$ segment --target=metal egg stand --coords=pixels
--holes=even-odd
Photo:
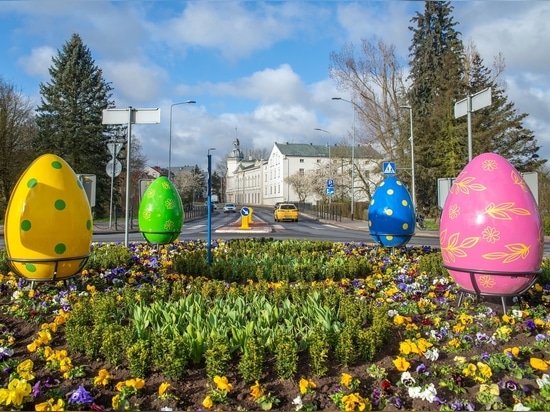
[[[457,306],[460,307],[465,294],[476,295],[478,304],[480,301],[482,296],[497,296],[501,298],[501,304],[503,309],[503,313],[506,313],[506,304],[505,297],[516,297],[520,298],[525,293],[533,286],[542,270],[541,268],[535,271],[515,272],[505,272],[485,270],[456,268],[444,264],[443,267],[449,270],[470,274],[470,280],[474,290],[473,291],[462,287],[459,288],[459,296]],[[492,293],[482,292],[477,282],[476,275],[488,275],[512,277],[522,277],[533,276],[533,278],[527,286],[519,291],[511,293]]]
[[[32,286],[34,287],[34,282],[45,282],[63,280],[66,284],[66,281],[73,278],[78,275],[88,261],[90,254],[70,257],[65,258],[51,259],[52,258],[36,259],[23,259],[10,257],[8,256],[6,260],[13,270],[15,272],[20,276],[30,281]],[[52,277],[46,278],[32,278],[20,272],[13,263],[19,263],[23,264],[30,263],[54,263],[54,268]],[[77,261],[80,260],[78,267],[74,274],[58,278],[58,267],[60,262],[73,261]]]
[[[171,243],[176,239],[177,239],[181,232],[181,230],[179,231],[149,231],[143,232],[145,231],[140,231],[140,232],[146,241],[152,244],[167,244]],[[170,235],[170,236],[172,240],[168,242],[152,242],[148,239],[146,235]]]

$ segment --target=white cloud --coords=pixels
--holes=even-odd
[[[133,106],[138,103],[158,100],[160,88],[160,84],[166,80],[167,75],[163,69],[157,66],[151,65],[148,66],[137,60],[127,60],[123,61],[108,61],[100,64],[105,73],[104,77],[114,85],[116,95],[120,97],[117,100],[117,105],[121,104]]]
[[[18,59],[18,64],[29,76],[37,77],[42,80],[50,78],[48,70],[52,63],[52,57],[57,53],[55,49],[47,46],[32,49],[30,55],[25,56]]]
[[[249,8],[238,2],[187,2],[185,8],[179,16],[162,23],[157,29],[157,35],[163,38],[168,44],[178,47],[199,47],[215,49],[227,60],[235,61],[248,56],[255,51],[265,49],[277,42],[290,37],[295,29],[291,23],[297,9],[287,2],[275,7],[268,3],[248,3]]]

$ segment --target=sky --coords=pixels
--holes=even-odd
[[[52,59],[75,32],[79,34],[107,81],[111,84],[116,108],[160,108],[160,124],[136,124],[132,126],[133,139],[139,139],[148,166],[174,167],[194,165],[206,170],[209,151],[213,166],[222,161],[232,148],[234,139],[239,138],[241,149],[270,152],[275,142],[326,144],[339,142],[353,129],[353,106],[345,101],[334,101],[332,97],[350,98],[329,76],[330,52],[340,52],[347,42],[359,47],[361,40],[377,36],[396,47],[397,55],[407,62],[412,36],[409,26],[416,12],[424,12],[424,1],[360,1],[316,0],[262,1],[204,0],[188,1],[154,0],[145,1],[133,0],[106,1],[102,0],[0,0],[0,76],[36,105],[40,103],[39,85],[51,81],[48,70],[52,65]],[[528,114],[523,126],[533,130],[541,148],[540,157],[550,159],[550,8],[550,2],[544,1],[452,1],[454,21],[464,43],[474,42],[488,68],[499,53],[505,58],[506,68],[500,78],[504,83],[509,101],[513,102],[518,113]],[[191,100],[194,104],[177,104]]]

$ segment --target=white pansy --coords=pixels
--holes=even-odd
[[[434,401],[437,395],[437,391],[433,383],[431,383],[422,391],[421,396],[421,398],[431,403],[432,402]]]
[[[437,348],[431,348],[427,349],[424,355],[427,359],[431,361],[435,361],[438,360],[439,356],[439,352]]]
[[[513,411],[530,411],[531,409],[529,407],[525,406],[520,402],[520,403],[515,404],[513,408]]]
[[[414,378],[412,376],[410,372],[406,371],[404,372],[403,372],[400,379],[402,384],[408,387],[409,387],[415,384],[416,382]]]
[[[292,403],[296,406],[295,409],[297,411],[299,411],[303,406],[302,399],[300,395],[297,396],[297,397],[293,399]]]
[[[413,387],[409,387],[408,390],[408,395],[412,398],[420,398],[422,390],[422,388],[417,386]]]
[[[545,386],[550,384],[550,376],[547,374],[543,374],[541,378],[536,379],[536,381],[538,385],[541,389]]]

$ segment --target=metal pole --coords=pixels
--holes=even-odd
[[[329,172],[328,179],[332,181],[332,176],[331,157],[331,133],[328,131],[320,128],[316,128],[313,130],[325,132],[329,135],[328,149],[329,167]],[[331,202],[332,195],[328,195],[328,202],[330,206]]]
[[[468,93],[467,100],[467,117],[468,139],[468,160],[471,161],[472,159],[473,148],[472,147],[472,125],[471,121],[472,105],[472,96]]]
[[[353,142],[352,146],[351,175],[351,220],[354,220],[354,212],[355,184],[354,179],[355,179],[354,175],[355,141],[355,128],[356,110],[358,107],[356,103],[352,101],[339,97],[333,97],[332,100],[339,100],[344,101],[353,105]]]
[[[353,110],[353,143],[352,148],[351,181],[351,220],[354,220],[354,212],[355,190],[355,178],[354,174],[355,154],[355,138],[356,130],[355,132],[356,127],[355,126],[356,110],[355,103],[351,103],[354,105]]]
[[[207,262],[210,267],[212,262],[211,251],[211,211],[212,207],[211,198],[212,185],[211,170],[211,156],[210,151],[216,148],[210,148],[207,155],[208,161],[208,177],[207,200],[207,209],[208,207],[207,216]]]
[[[410,123],[410,132],[411,154],[411,173],[412,177],[411,181],[412,185],[412,194],[413,206],[416,211],[417,204],[416,202],[415,179],[415,169],[414,148],[413,125],[412,107],[409,107]]]
[[[289,171],[290,173],[290,159],[287,155],[287,202],[290,202],[289,191],[290,193]]]
[[[409,105],[404,105],[399,108],[406,109],[409,111],[410,132],[411,154],[411,174],[412,198],[414,210],[416,210],[417,205],[416,201],[415,180],[415,171],[414,148],[413,125],[413,118],[412,107]]]
[[[125,246],[128,247],[129,243],[129,236],[130,206],[130,189],[131,167],[130,163],[131,155],[131,128],[132,108],[133,107],[129,106],[128,111],[128,124],[127,147],[127,156],[126,163],[127,171],[126,180],[126,184],[125,221],[125,234],[124,238]]]
[[[113,163],[111,179],[110,205],[109,224],[109,229],[111,229],[112,225],[112,221],[113,201],[114,181],[115,167],[115,163],[116,155],[113,155]]]
[[[170,108],[169,129],[169,147],[168,168],[168,180],[171,180],[171,164],[172,144],[172,117],[173,107],[178,105],[187,104],[193,104],[197,102],[193,100],[187,100],[187,101],[171,104]]]

